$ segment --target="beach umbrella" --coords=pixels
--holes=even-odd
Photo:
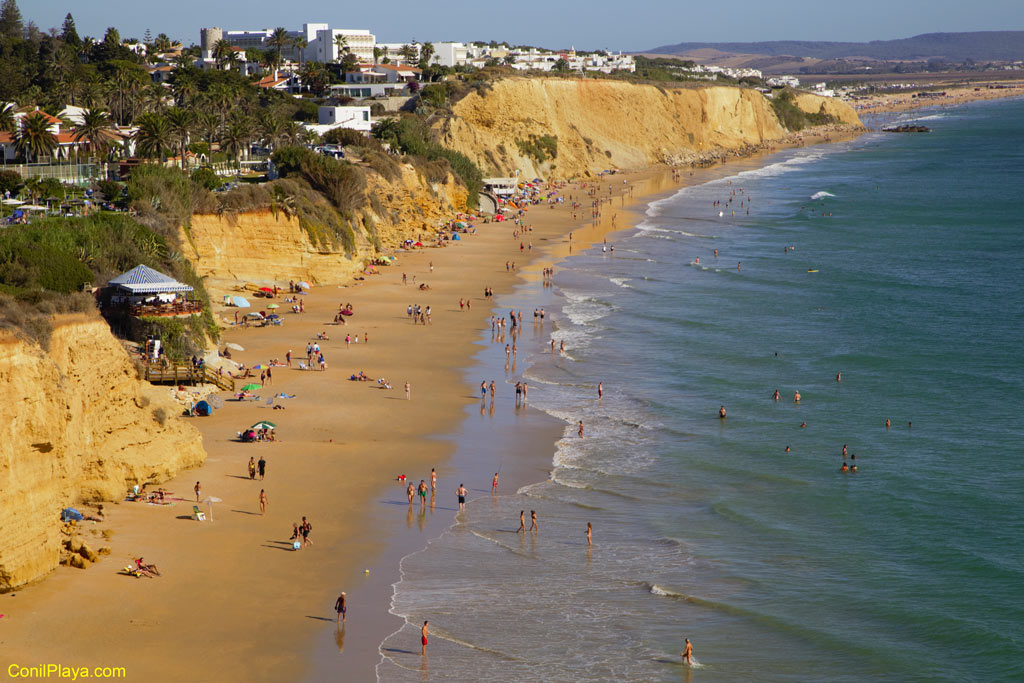
[[[34,211],[46,211],[48,208],[40,205],[28,204],[21,207],[23,210]]]
[[[224,346],[232,350],[239,351],[244,351],[244,347],[236,343],[228,343]]]
[[[266,306],[267,309],[275,309],[279,308],[279,305],[275,303],[271,303]]]
[[[273,313],[266,316],[267,320],[274,320],[281,319],[279,315],[275,313]]]
[[[262,385],[253,383],[243,386],[241,390],[245,392],[258,390],[262,388]]]
[[[213,513],[212,511],[213,507],[213,503],[218,502],[224,502],[219,497],[209,496],[202,501],[207,504],[209,513],[208,517],[211,522],[213,519]]]
[[[267,287],[260,287],[259,290],[260,291],[269,293],[273,293],[274,289]]]
[[[262,319],[263,317],[262,313],[256,312],[251,312],[246,314],[246,317],[253,318]]]
[[[253,430],[270,429],[276,429],[276,425],[272,422],[264,420],[256,423],[249,428]]]
[[[2,199],[2,204],[6,205],[17,206],[21,205],[26,202],[14,198]]]
[[[261,370],[266,369],[269,365],[260,363],[255,365],[251,366],[251,369],[256,370]]]
[[[305,281],[301,281],[297,283],[297,286],[302,288],[305,289],[311,289],[311,285],[307,282]]]

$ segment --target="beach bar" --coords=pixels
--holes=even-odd
[[[193,288],[142,264],[108,281],[109,309],[135,317],[195,315],[202,312],[202,302],[195,299]]]

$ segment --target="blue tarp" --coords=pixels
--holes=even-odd
[[[246,308],[250,307],[250,303],[243,297],[237,296],[232,296],[232,302],[234,306],[242,308]]]
[[[455,241],[461,241],[461,239],[458,233],[456,233],[452,235],[452,240]]]
[[[84,520],[84,515],[75,509],[70,507],[65,509],[61,512],[61,518],[63,522],[67,522],[71,520],[80,521]]]
[[[212,406],[208,402],[204,400],[199,402],[195,405],[194,410],[195,414],[201,416],[208,416],[212,414],[213,410]]]

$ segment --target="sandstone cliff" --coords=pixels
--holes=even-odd
[[[88,500],[119,500],[133,484],[170,478],[179,469],[198,465],[206,458],[198,431],[176,417],[180,409],[165,392],[138,380],[130,358],[102,319],[82,316],[69,317],[56,323],[48,351],[8,334],[0,335],[0,433],[0,593],[44,576],[57,566],[60,549],[59,512],[64,507]]]
[[[786,135],[766,98],[754,90],[725,86],[675,88],[593,79],[511,78],[494,82],[489,92],[471,92],[453,107],[453,116],[436,125],[444,144],[472,158],[486,173],[506,174],[517,168],[525,177],[583,177],[609,167],[634,168],[667,161],[689,163],[713,156],[716,152],[742,150],[783,139]],[[847,124],[860,125],[855,113],[845,103],[804,93],[797,102],[803,110],[817,112],[822,105]],[[557,137],[557,157],[544,164],[520,148],[534,136]]]
[[[450,175],[441,182],[430,182],[411,165],[402,165],[394,179],[389,180],[373,172],[367,172],[366,203],[354,220],[356,253],[347,255],[341,245],[331,246],[315,241],[302,227],[298,218],[283,211],[264,209],[233,214],[197,214],[192,216],[189,236],[182,235],[181,244],[190,244],[185,253],[196,271],[213,288],[228,288],[240,282],[280,285],[289,280],[305,280],[315,283],[335,283],[345,281],[361,270],[365,259],[375,254],[375,241],[383,247],[395,247],[407,238],[414,238],[466,208],[466,190]]]

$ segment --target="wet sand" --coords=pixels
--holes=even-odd
[[[317,287],[305,298],[305,314],[284,313],[284,326],[226,330],[223,341],[246,347],[234,357],[250,365],[293,352],[293,366],[317,332],[326,330],[331,340],[321,343],[328,365],[327,372],[274,368],[274,384],[258,394],[264,399],[283,390],[297,398],[274,400],[286,408],[274,411],[264,400],[241,403],[229,400],[209,418],[192,418],[202,432],[209,457],[204,467],[183,473],[162,486],[184,500],[168,508],[132,502],[106,506],[113,553],[87,572],[63,567],[45,581],[4,597],[0,630],[0,665],[54,662],[71,666],[125,666],[130,679],[167,678],[287,680],[343,674],[353,680],[369,680],[379,659],[378,646],[402,621],[386,613],[399,561],[454,522],[456,486],[464,482],[473,497],[488,496],[496,461],[505,492],[545,478],[561,424],[535,411],[514,409],[513,388],[494,375],[499,390],[492,418],[489,397],[480,415],[479,377],[468,377],[467,367],[494,374],[473,357],[505,353],[482,341],[492,311],[482,289],[489,285],[499,296],[525,280],[539,284],[540,269],[612,232],[631,227],[630,203],[641,207],[655,195],[763,164],[763,155],[708,169],[681,169],[676,180],[666,169],[615,175],[599,183],[614,195],[600,222],[591,221],[585,195],[575,223],[568,205],[531,207],[524,220],[535,229],[520,238],[535,247],[521,252],[511,223],[478,224],[478,232],[449,247],[398,254],[397,264],[357,285]],[[409,507],[396,475],[429,481],[430,467],[437,467],[439,486],[433,505]],[[235,433],[262,418],[277,423],[277,443],[237,443]],[[161,579],[136,579],[115,573],[138,555],[161,567]],[[202,482],[202,498],[216,495],[212,522],[190,520],[196,480]],[[289,535],[304,514],[311,521],[313,546],[291,551]],[[349,620],[343,634],[335,628],[334,600],[342,589],[347,592]],[[407,304],[431,305],[433,325],[413,325],[405,314]],[[266,480],[249,481],[246,468],[250,456],[267,458]],[[393,390],[346,379],[359,371],[390,380]],[[356,307],[346,326],[328,325],[340,303]],[[369,334],[369,342],[345,346],[345,333]],[[258,496],[264,487],[270,500],[266,517],[259,515]],[[505,271],[506,259],[529,266],[516,275]],[[412,277],[431,286],[427,293],[414,288]],[[471,299],[472,310],[459,310],[459,297]],[[405,400],[404,382],[411,382],[412,399]],[[466,429],[467,417],[474,416],[478,428]],[[459,444],[444,436],[462,432]]]

